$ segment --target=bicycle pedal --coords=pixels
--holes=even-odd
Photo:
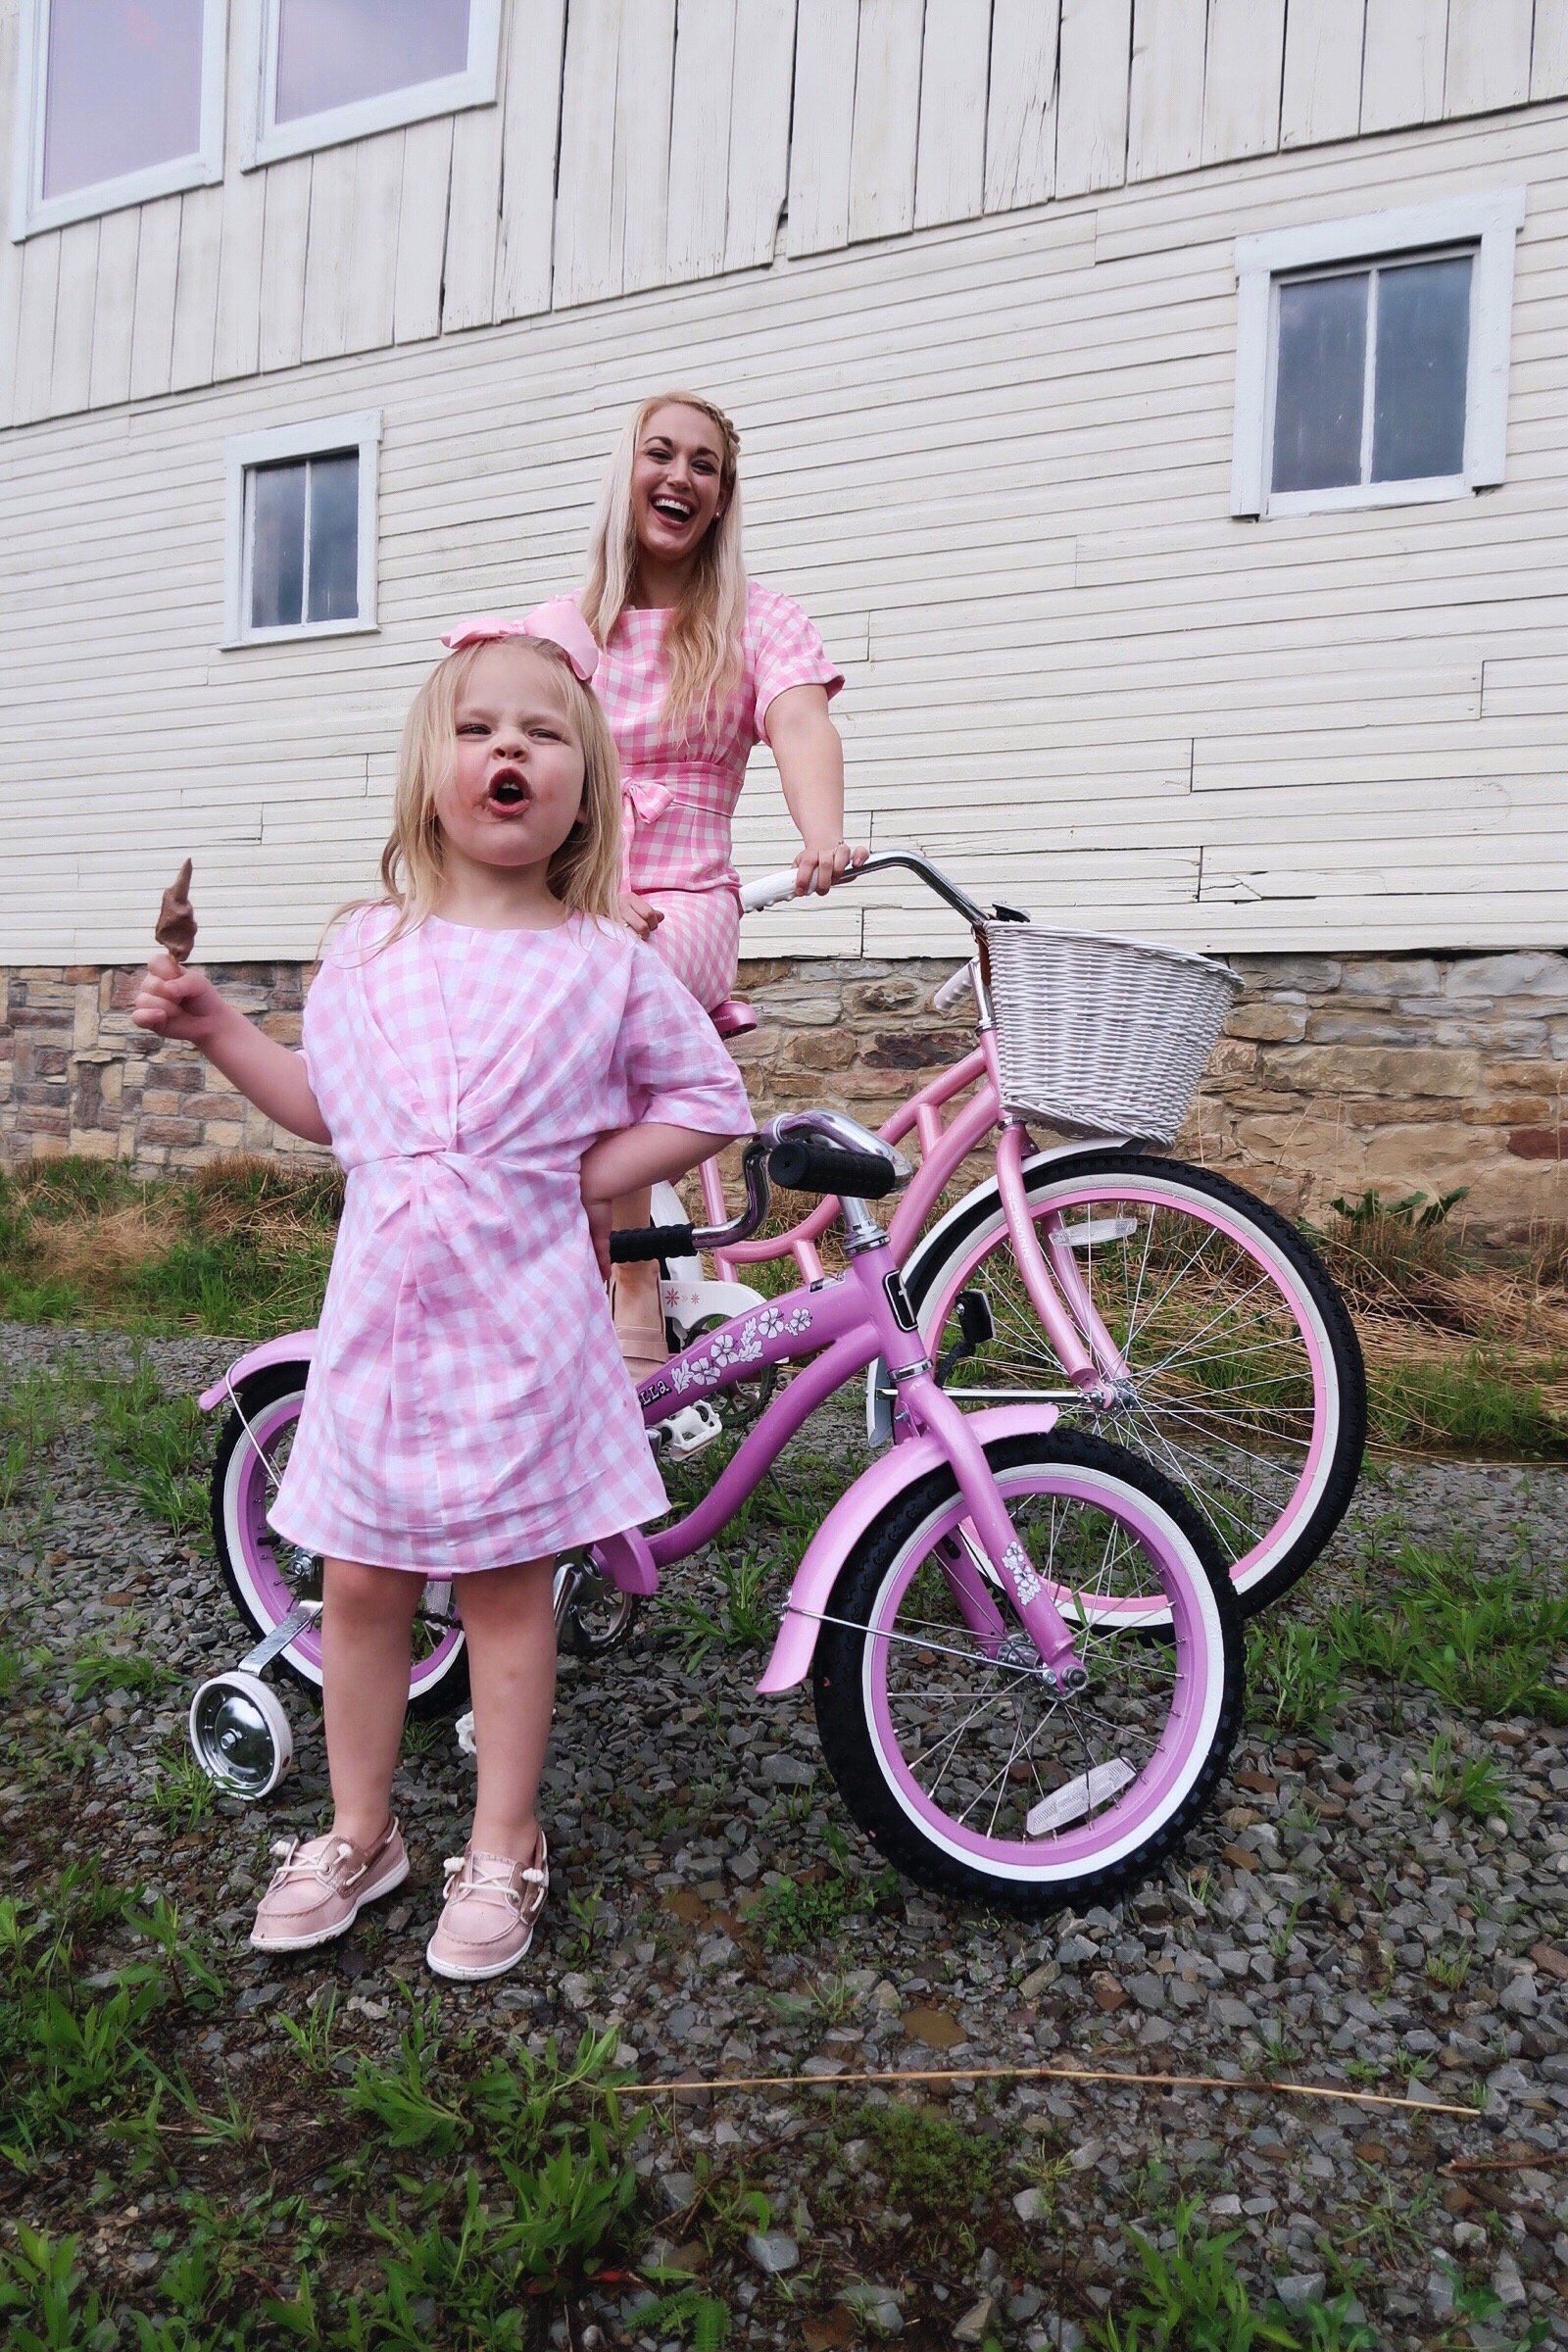
[[[688,1458],[723,1435],[723,1422],[711,1405],[698,1400],[657,1425],[650,1434],[656,1450],[663,1453],[672,1461]]]

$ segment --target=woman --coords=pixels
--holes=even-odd
[[[735,984],[740,909],[729,829],[754,744],[767,742],[803,847],[796,859],[797,893],[824,892],[866,853],[843,840],[843,755],[827,704],[844,682],[809,619],[793,600],[747,579],[743,559],[737,430],[720,409],[697,395],[676,391],[645,400],[630,418],[607,474],[592,529],[581,610],[603,651],[596,682],[620,757],[627,858],[623,917],[710,1010],[724,1001]],[[643,1380],[666,1357],[655,1268],[620,1268],[615,1285],[616,1323],[628,1368]],[[645,1198],[616,1203],[616,1222],[647,1223]]]

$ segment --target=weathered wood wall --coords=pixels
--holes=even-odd
[[[1059,916],[1232,948],[1502,947],[1558,940],[1568,900],[1567,642],[1568,175],[1562,107],[1237,163],[730,277],[30,426],[1,441],[0,963],[113,962],[136,955],[166,871],[187,850],[197,858],[205,948],[225,958],[309,955],[328,908],[368,881],[384,831],[397,722],[443,621],[462,612],[519,606],[576,579],[595,483],[624,408],[661,379],[705,384],[742,418],[753,569],[805,600],[844,665],[852,808],[877,841],[911,837],[987,888]],[[1238,523],[1227,514],[1238,232],[1520,182],[1529,190],[1515,296],[1508,478],[1499,490],[1449,504]],[[223,439],[260,425],[369,408],[382,412],[379,635],[220,651]],[[929,902],[879,893],[756,923],[749,953],[934,953]],[[790,838],[776,790],[764,774],[743,802],[742,862],[776,863]]]
[[[505,11],[500,103],[242,172],[238,161],[244,9],[234,0],[229,43],[226,180],[0,247],[0,427],[408,343],[1102,190],[1248,158],[1568,95],[1568,0],[513,0]],[[21,0],[0,0],[0,186],[7,181]]]

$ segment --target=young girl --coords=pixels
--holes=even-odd
[[[630,417],[607,473],[593,524],[581,609],[603,651],[597,684],[619,753],[628,849],[623,916],[707,1007],[723,1002],[735,985],[739,923],[738,878],[731,858],[731,820],[754,746],[765,740],[774,756],[786,804],[804,844],[796,859],[798,892],[824,891],[866,853],[844,842],[843,748],[827,705],[845,682],[801,606],[747,576],[743,553],[738,432],[723,411],[699,395],[675,391],[646,398]],[[614,1285],[616,1331],[633,1376],[643,1380],[666,1355],[654,1267],[617,1268]],[[617,1203],[617,1223],[647,1224],[646,1200]]]
[[[602,1278],[613,1198],[682,1172],[753,1124],[735,1068],[696,1002],[614,918],[620,880],[619,792],[613,745],[589,681],[597,649],[573,607],[557,605],[517,620],[463,623],[416,699],[403,733],[393,832],[381,862],[385,899],[358,909],[325,954],[306,1004],[303,1055],[265,1037],[197,972],[152,957],[133,1010],[140,1026],[195,1043],[268,1116],[336,1153],[349,1179],[308,1392],[270,1522],[283,1540],[324,1554],[323,1716],[335,1815],[327,1835],[288,1845],[260,1905],[251,1941],[264,1950],[305,1949],[345,1932],[364,1904],[401,1885],[409,1866],[389,1798],[408,1689],[411,1622],[427,1577],[454,1578],[468,1642],[479,1771],[474,1825],[426,1953],[432,1970],[460,1980],[498,1976],[525,1953],[549,1885],[546,1839],[533,1812],[554,1697],[553,1555],[659,1514],[666,1505],[616,1346]]]

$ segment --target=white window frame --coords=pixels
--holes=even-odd
[[[382,422],[377,411],[311,420],[233,437],[224,442],[225,495],[225,538],[223,650],[376,631],[376,535],[378,450]],[[256,628],[250,625],[251,528],[246,492],[246,475],[256,467],[282,461],[327,457],[353,449],[358,455],[357,616],[351,618]]]
[[[220,182],[223,176],[224,100],[227,0],[203,0],[201,95],[199,145],[196,152],[46,199],[43,186],[50,0],[23,0],[14,126],[10,233],[13,241],[196,186]]]
[[[427,119],[497,101],[502,0],[470,0],[467,63],[464,71],[278,124],[274,118],[280,0],[247,0],[245,66],[249,100],[242,116],[241,168],[247,170]]]
[[[1239,237],[1236,246],[1238,316],[1231,513],[1248,517],[1396,506],[1465,497],[1504,480],[1515,239],[1525,218],[1525,189],[1514,187],[1298,228]],[[1275,493],[1271,486],[1279,283],[1346,267],[1448,255],[1465,250],[1473,255],[1463,469],[1459,474],[1433,479],[1360,483],[1317,490]]]

